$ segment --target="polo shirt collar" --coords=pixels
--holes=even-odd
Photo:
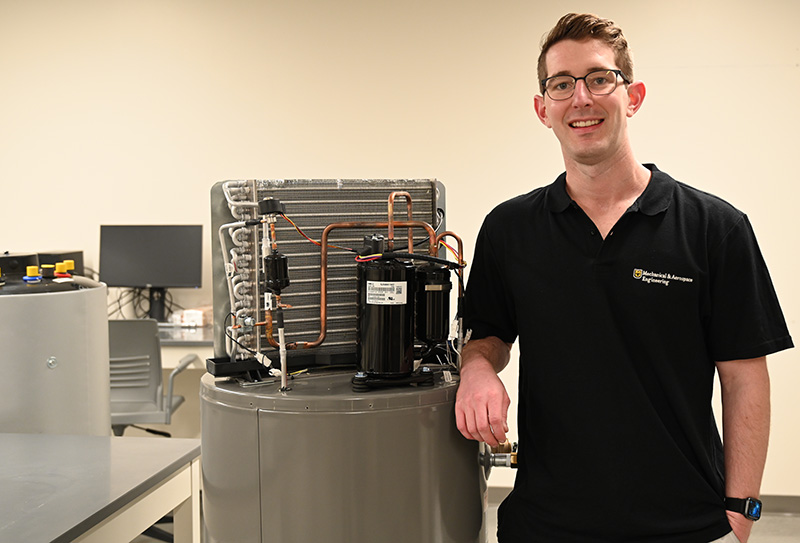
[[[671,177],[658,169],[655,164],[644,164],[652,173],[651,179],[644,191],[629,209],[633,212],[640,212],[649,216],[653,216],[663,212],[669,208],[674,190],[675,182]],[[548,189],[548,206],[552,212],[561,213],[573,205],[577,205],[569,196],[566,190],[566,174],[564,171]]]

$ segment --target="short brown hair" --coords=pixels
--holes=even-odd
[[[561,18],[549,33],[542,40],[541,51],[538,61],[538,78],[540,82],[547,77],[547,69],[545,59],[546,54],[553,45],[563,40],[572,40],[581,41],[589,39],[597,39],[611,47],[615,54],[615,62],[627,81],[633,81],[633,64],[632,55],[621,29],[613,21],[590,14],[583,14],[569,13]]]

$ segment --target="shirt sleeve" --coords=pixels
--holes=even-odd
[[[709,345],[713,359],[719,361],[756,358],[794,347],[768,270],[760,250],[752,227],[746,216],[742,216],[722,241],[717,251],[711,255],[710,293],[712,305],[709,329]]]
[[[494,336],[508,343],[513,343],[518,335],[513,299],[509,294],[507,278],[503,272],[503,239],[491,233],[496,230],[491,227],[488,216],[482,226],[476,241],[475,251],[465,294],[464,308],[465,312],[464,319],[465,329],[472,330],[471,339],[479,339]]]

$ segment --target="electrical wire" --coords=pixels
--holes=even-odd
[[[130,295],[130,290],[128,289],[120,290],[118,292],[116,298],[109,302],[107,306],[108,310],[108,317],[115,317],[116,315],[123,316],[123,312],[124,308],[130,301],[123,301],[126,295]]]
[[[436,217],[438,220],[436,225],[434,229],[434,233],[438,234],[444,226],[444,220],[445,214],[443,209],[439,208],[436,211]],[[430,236],[428,235],[415,243],[414,242],[414,247],[419,247],[423,245],[428,244],[430,240]]]
[[[453,247],[446,243],[442,240],[439,241],[440,245],[442,245],[447,248],[454,257],[460,262],[461,260],[460,256],[456,250]]]
[[[299,234],[312,243],[318,246],[322,246],[321,242],[316,241],[304,233],[299,227],[299,226],[290,219],[284,214],[280,214],[280,216],[290,223],[296,230]],[[359,253],[355,249],[344,247],[338,246],[330,243],[326,245],[331,248],[334,248],[356,253]]]
[[[84,271],[83,276],[93,280],[98,281],[100,280],[99,276],[99,272],[90,267],[86,266],[84,266]]]
[[[383,254],[371,254],[373,255],[368,255],[358,256],[355,258],[356,262],[369,262],[377,260],[380,260],[383,256]]]
[[[126,307],[130,306],[133,317],[139,319],[148,318],[150,308],[149,289],[143,288],[120,288],[116,297],[107,305],[109,317],[124,317]],[[181,305],[174,301],[172,294],[168,289],[164,297],[165,315],[167,317],[176,311],[184,309]]]
[[[452,269],[459,270],[465,266],[460,263],[455,263],[448,260],[437,257],[435,257],[422,253],[387,252],[383,253],[356,257],[356,262],[365,262],[379,260],[387,260],[400,258],[403,259],[410,259],[427,261],[445,265]]]

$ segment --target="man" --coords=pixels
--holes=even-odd
[[[511,343],[520,341],[519,466],[514,489],[498,510],[499,542],[579,542],[694,543],[747,541],[755,512],[766,455],[769,421],[769,383],[765,356],[793,345],[747,216],[719,199],[678,182],[656,168],[634,160],[626,123],[640,108],[646,95],[644,83],[634,80],[628,43],[615,23],[592,15],[568,14],[561,19],[543,42],[539,63],[541,94],[534,99],[537,116],[560,141],[566,171],[552,184],[503,203],[487,216],[478,238],[465,301],[466,327],[472,330],[472,340],[464,347],[456,413],[458,428],[467,437],[494,446],[506,439],[509,398],[497,374],[509,362]],[[723,404],[723,450],[711,406],[715,367],[720,376]]]

